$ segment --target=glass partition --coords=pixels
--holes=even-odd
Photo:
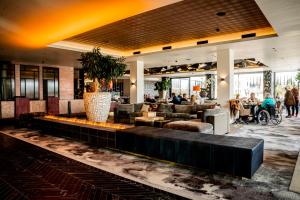
[[[5,101],[9,100],[13,100],[13,98],[15,95],[15,66],[9,63],[0,63],[0,100]]]
[[[20,68],[20,91],[21,95],[30,99],[39,99],[39,94],[38,90],[39,86],[39,67],[37,66],[21,65]]]
[[[190,94],[196,94],[198,92],[199,94],[199,91],[194,91],[193,88],[195,86],[200,86],[200,90],[201,88],[205,88],[206,86],[205,81],[206,83],[206,77],[205,75],[203,76],[195,77],[191,77],[190,80],[191,85],[190,87],[191,91],[190,89]]]
[[[58,68],[54,68],[47,67],[43,68],[43,95],[44,99],[51,96],[52,97],[59,97],[59,70]]]
[[[299,87],[298,83],[296,79],[296,78],[298,71],[294,71],[292,72],[277,72],[274,74],[275,78],[275,89],[274,93],[275,97],[277,97],[281,99],[283,99],[285,92],[285,87],[287,87],[292,88],[290,87],[295,86]]]
[[[263,100],[263,73],[261,72],[257,72],[259,73],[245,73],[235,74],[234,77],[234,93],[235,95],[239,94],[241,99],[242,98],[244,97],[248,98],[250,97],[250,93],[254,92],[256,96],[259,100]]]
[[[83,69],[74,69],[74,99],[83,99],[84,85],[84,74]]]
[[[190,79],[188,78],[175,78],[171,80],[171,92],[176,94],[177,95],[183,95],[184,93],[188,95],[190,95]]]

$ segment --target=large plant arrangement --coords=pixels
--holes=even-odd
[[[83,70],[86,74],[87,78],[91,79],[94,83],[95,91],[109,91],[110,88],[109,85],[113,79],[115,79],[121,76],[125,73],[126,65],[124,62],[125,58],[121,57],[117,58],[109,55],[103,55],[100,50],[100,48],[95,48],[90,52],[86,52],[81,54],[81,58],[79,60],[83,67]]]
[[[169,89],[171,85],[171,80],[168,78],[163,78],[162,81],[159,81],[155,83],[155,87],[154,90],[163,91],[165,91]]]

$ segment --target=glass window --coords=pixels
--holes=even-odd
[[[190,82],[189,78],[175,78],[177,79],[172,79],[171,84],[171,92],[176,94],[177,95],[183,95],[185,93],[188,95],[190,95]]]
[[[59,97],[59,69],[57,68],[44,67],[43,70],[43,98],[46,99],[48,98],[46,97]]]
[[[9,63],[3,63],[5,62],[1,63],[0,64],[0,100],[4,100],[2,101],[9,100],[13,100],[13,98],[15,95],[15,66]]]
[[[83,98],[84,86],[84,74],[83,69],[74,69],[74,99],[81,99]]]
[[[39,99],[39,94],[38,90],[39,86],[39,68],[38,66],[34,66],[22,65],[20,67],[20,91],[21,95],[30,99]]]
[[[290,87],[290,88],[295,85],[296,85],[297,87],[298,83],[296,79],[296,78],[298,71],[293,71],[295,72],[276,72],[275,75],[275,96],[281,98],[283,98],[285,93],[285,87]]]
[[[245,97],[249,98],[250,97],[250,93],[254,92],[255,93],[257,98],[261,100],[263,100],[263,73],[241,73],[239,74],[235,74],[234,77],[234,95],[239,94],[241,99],[242,98]]]
[[[197,92],[198,91],[193,91],[193,87],[196,86],[200,86],[200,88],[205,88],[206,86],[205,81],[206,83],[206,77],[205,75],[203,76],[195,77],[191,77],[190,79],[191,85],[190,90],[191,88],[190,94],[196,94]]]
[[[117,97],[125,96],[124,95],[124,85],[123,80],[113,80],[112,95],[112,96],[116,98]],[[145,85],[146,87],[146,84]],[[146,91],[146,88],[145,89]]]

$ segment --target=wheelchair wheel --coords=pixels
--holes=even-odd
[[[272,117],[271,118],[271,122],[275,125],[277,125],[281,123],[282,121],[282,116],[281,112],[277,111],[276,111],[274,116]]]
[[[259,112],[258,117],[258,122],[262,125],[268,125],[270,119],[270,115],[269,114],[266,110],[263,110]]]

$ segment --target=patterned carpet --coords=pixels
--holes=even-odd
[[[98,149],[92,148],[85,144],[66,139],[49,136],[35,130],[7,128],[1,130],[3,133],[47,149],[76,160],[96,167],[103,170],[152,186],[193,199],[221,199],[246,200],[251,199],[255,200],[280,199],[300,199],[300,194],[288,191],[293,172],[300,147],[300,119],[286,119],[278,126],[242,125],[234,125],[229,136],[250,137],[264,138],[265,142],[265,148],[264,163],[255,174],[252,179],[239,178],[221,174],[211,174],[203,170],[197,170],[164,162],[104,149]]]

